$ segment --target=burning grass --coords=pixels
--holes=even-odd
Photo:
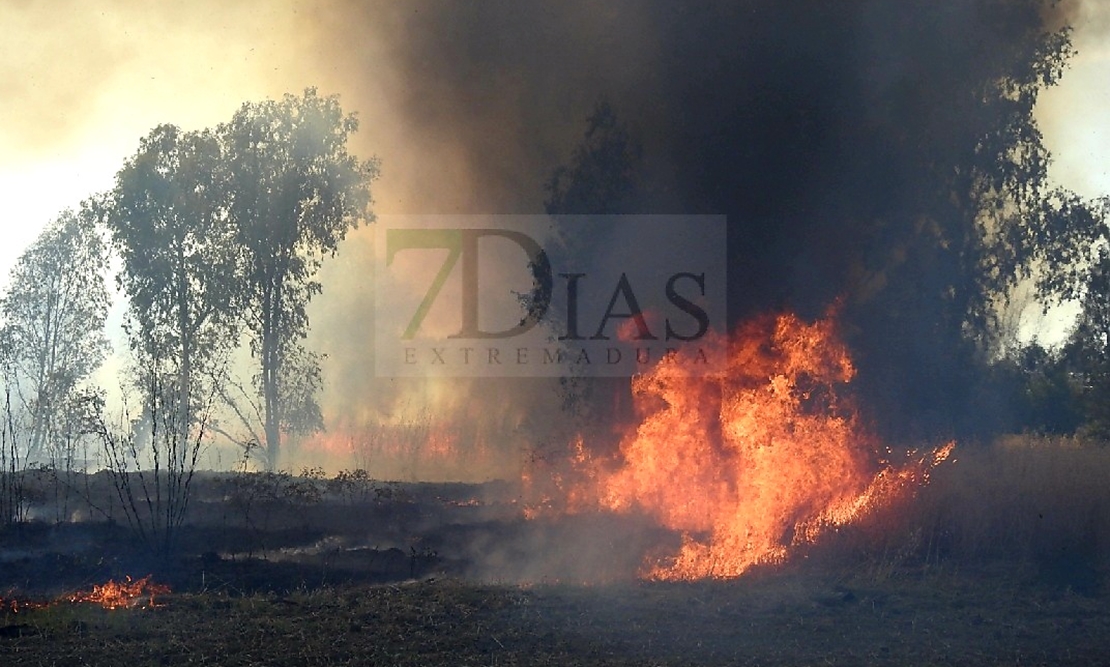
[[[122,582],[117,582],[110,580],[104,584],[93,586],[91,590],[78,592],[67,596],[66,600],[71,603],[88,603],[97,604],[107,609],[130,608],[136,607],[147,608],[156,606],[156,597],[170,593],[170,587],[152,582],[149,575],[137,580],[133,580],[129,576]]]
[[[660,361],[648,372],[633,379],[632,389],[639,413],[639,422],[627,426],[616,458],[596,461],[580,438],[569,461],[571,482],[558,488],[562,498],[553,505],[571,513],[594,508],[621,513],[639,510],[683,537],[676,554],[651,557],[640,572],[645,579],[685,580],[738,577],[756,565],[784,562],[797,547],[812,544],[822,536],[885,508],[904,505],[925,483],[932,468],[949,456],[953,443],[898,461],[862,426],[853,405],[839,394],[855,373],[847,349],[837,336],[833,316],[809,324],[792,315],[757,317],[726,338],[706,344],[721,349],[710,357],[728,360],[707,377],[691,376],[683,362]]]
[[[1073,441],[1020,436],[989,446],[966,445],[939,467],[912,503],[873,512],[795,550],[788,562],[751,566],[740,579],[645,583],[635,579],[642,549],[669,536],[676,549],[680,537],[658,527],[630,532],[632,523],[654,524],[649,516],[610,512],[523,519],[509,485],[398,485],[388,497],[371,494],[363,502],[343,489],[286,498],[263,540],[272,545],[318,544],[320,534],[345,534],[291,562],[201,556],[223,534],[237,513],[215,514],[225,490],[222,477],[203,477],[197,487],[199,513],[192,518],[216,530],[190,533],[190,551],[155,574],[155,581],[172,583],[174,594],[158,594],[151,609],[69,603],[66,596],[45,596],[56,603],[0,613],[0,664],[167,664],[190,663],[297,665],[352,664],[558,664],[562,665],[815,664],[1098,664],[1110,639],[1110,606],[1104,582],[1109,571],[1110,448]],[[74,561],[37,558],[4,562],[5,589],[16,579],[51,582],[68,575]],[[114,531],[92,545],[85,560],[92,564],[119,553],[122,543]],[[571,584],[597,564],[613,568],[609,583]],[[415,549],[435,548],[441,556],[413,570]],[[479,570],[486,578],[513,583],[485,584],[462,576]],[[299,521],[313,524],[313,533],[284,532]],[[379,542],[384,550],[347,547]],[[408,580],[429,575],[434,566],[436,582]],[[18,536],[0,535],[8,547]]]
[[[0,608],[13,614],[38,609],[67,604],[93,604],[109,610],[128,608],[151,608],[156,606],[156,597],[170,593],[170,587],[162,584],[153,583],[151,574],[136,580],[127,575],[121,583],[111,579],[102,584],[93,585],[91,589],[79,591],[63,595],[51,601],[42,601],[18,598],[5,599],[0,596]]]
[[[145,577],[37,602],[0,603],[0,664],[62,664],[475,665],[804,664],[899,665],[1092,664],[1102,662],[1110,637],[1110,447],[1071,440],[1013,436],[995,444],[929,448],[899,460],[867,434],[840,389],[853,377],[851,365],[828,320],[808,324],[786,316],[759,320],[732,342],[730,367],[714,378],[691,378],[662,366],[634,381],[639,421],[627,427],[613,456],[600,456],[579,438],[542,489],[534,468],[525,484],[384,484],[365,471],[347,471],[330,480],[320,471],[199,475],[180,551],[155,572],[175,593]],[[41,545],[21,545],[26,555],[3,556],[0,585],[10,590],[67,575],[68,564],[109,561],[125,548],[111,522],[79,552],[48,562],[48,549],[71,544],[66,529],[94,529],[64,522],[40,530]],[[110,488],[87,500],[114,517]],[[14,546],[33,530],[0,533],[0,547]],[[544,502],[530,505],[521,498],[539,491]],[[113,573],[141,571],[111,563]]]

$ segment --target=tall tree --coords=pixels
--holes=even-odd
[[[548,196],[544,204],[547,213],[553,215],[591,215],[641,212],[636,208],[644,206],[637,188],[642,147],[620,121],[607,101],[599,101],[588,118],[584,138],[574,151],[569,165],[558,167],[544,186]]]
[[[109,301],[104,281],[106,250],[95,226],[94,216],[89,207],[83,206],[76,212],[67,210],[50,223],[34,243],[24,252],[11,272],[9,289],[0,302],[5,324],[0,332],[6,377],[14,388],[27,420],[27,462],[41,459],[47,449],[68,435],[65,431],[82,383],[102,362],[107,350],[104,327]]]
[[[172,125],[161,125],[143,139],[138,150],[117,174],[116,184],[102,215],[124,263],[119,282],[130,300],[129,335],[132,348],[139,359],[144,391],[157,386],[160,396],[146,396],[147,402],[160,401],[159,411],[166,412],[168,400],[175,403],[173,421],[183,437],[194,422],[194,408],[200,391],[217,370],[219,361],[234,348],[237,339],[239,294],[239,253],[221,198],[223,174],[220,145],[214,132],[185,132]]]
[[[286,95],[279,101],[245,104],[219,132],[226,151],[228,170],[228,213],[237,235],[236,242],[244,254],[244,291],[252,351],[258,364],[257,387],[261,403],[267,466],[276,468],[283,434],[319,428],[318,420],[302,418],[318,414],[313,397],[320,378],[318,359],[302,346],[309,327],[306,306],[323,287],[314,278],[325,256],[333,255],[348,231],[363,221],[372,221],[370,184],[380,172],[377,160],[361,161],[347,151],[348,137],[359,128],[355,115],[344,114],[336,96],[320,97],[311,87],[301,96]]]
[[[1104,237],[1093,245],[1092,257],[1081,263],[1087,273],[1079,283],[1078,290],[1082,311],[1064,351],[1068,367],[1080,380],[1081,404],[1083,415],[1083,430],[1086,434],[1105,439],[1110,438],[1110,244],[1110,231],[1103,226]]]
[[[557,167],[544,185],[546,196],[544,203],[545,212],[553,217],[580,215],[614,215],[646,212],[648,193],[643,188],[642,147],[639,140],[621,120],[607,100],[599,100],[587,118],[584,135],[572,151],[568,164]],[[622,421],[630,416],[629,383],[624,378],[582,377],[567,376],[559,379],[559,392],[563,408],[580,422],[590,424],[600,432],[606,431],[602,422]],[[604,246],[597,238],[585,239],[575,235],[562,237],[561,243],[549,251],[556,265],[561,265],[564,257],[585,259]]]

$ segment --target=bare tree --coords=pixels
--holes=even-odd
[[[92,429],[100,442],[106,466],[129,527],[135,536],[156,555],[171,555],[179,531],[186,517],[191,495],[191,486],[203,446],[212,397],[200,405],[198,410],[190,414],[191,424],[183,428],[176,421],[185,417],[180,408],[181,403],[176,383],[162,385],[155,376],[143,392],[144,408],[141,416],[134,420],[125,410],[118,424],[105,422],[102,409],[93,410],[90,416]]]
[[[10,525],[24,521],[27,506],[26,502],[25,485],[26,470],[13,420],[10,391],[5,387],[3,421],[0,425],[0,521],[5,525]]]
[[[107,351],[104,327],[109,301],[104,281],[106,250],[96,228],[91,207],[84,206],[76,212],[65,211],[49,225],[20,258],[12,271],[10,285],[0,304],[5,323],[1,331],[4,373],[11,386],[16,409],[22,418],[17,429],[26,439],[25,463],[41,461],[62,443],[71,442],[77,422],[69,418],[80,399],[80,386],[101,363]]]

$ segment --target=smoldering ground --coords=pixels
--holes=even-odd
[[[378,206],[382,212],[496,213],[541,211],[553,193],[545,189],[557,167],[572,164],[598,100],[604,100],[641,148],[631,187],[610,211],[728,214],[730,317],[737,322],[767,311],[790,310],[812,319],[838,303],[842,329],[860,372],[854,384],[867,419],[887,438],[918,444],[942,437],[983,438],[1014,422],[1014,407],[986,373],[983,352],[991,340],[968,341],[965,317],[981,296],[975,272],[981,248],[966,243],[978,214],[961,194],[973,172],[1006,155],[985,156],[997,138],[1028,129],[1034,152],[1027,178],[1041,179],[1046,158],[1030,119],[1037,96],[1026,94],[1056,79],[1062,59],[1033,74],[1024,69],[1036,49],[1066,49],[1044,36],[1091,12],[1084,3],[985,2],[944,4],[926,2],[750,3],[486,3],[470,6],[429,2],[397,6],[354,4],[318,13],[313,23],[329,44],[316,53],[350,106],[365,114],[361,141],[375,138],[376,117],[400,118],[399,131],[373,145],[385,165]],[[498,454],[477,476],[512,476],[531,457],[563,454],[572,432],[583,430],[610,449],[635,419],[622,389],[594,393],[600,418],[583,429],[565,409],[556,384],[542,380],[403,381],[374,379],[371,359],[357,345],[331,357],[326,404],[333,414],[373,420],[419,404],[441,420],[475,430],[490,416],[473,405],[499,404],[482,435]],[[534,527],[509,540],[475,538],[474,547],[494,564],[533,560],[535,573],[576,554],[606,554],[605,530],[581,529],[580,540],[557,538]],[[343,287],[365,280],[355,265],[334,262],[325,277],[329,292],[313,322],[332,340],[364,340],[373,314],[369,291]],[[345,253],[370,242],[365,229],[352,236]]]

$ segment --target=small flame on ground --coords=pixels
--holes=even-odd
[[[900,465],[889,462],[875,439],[864,430],[852,405],[837,394],[856,374],[846,347],[836,336],[833,316],[809,324],[790,314],[753,320],[728,339],[711,342],[727,360],[718,374],[698,378],[683,371],[683,363],[661,363],[632,381],[632,392],[641,417],[622,437],[619,455],[613,461],[591,460],[582,438],[575,442],[569,465],[574,481],[556,475],[553,482],[563,511],[577,512],[592,508],[620,512],[639,511],[682,535],[682,546],[676,555],[646,563],[640,575],[652,579],[677,580],[736,577],[758,564],[784,562],[793,547],[815,541],[824,532],[857,520],[879,507],[889,507],[910,496],[928,480],[929,470],[951,454],[953,442]],[[532,517],[556,506],[550,495],[525,511]]]
[[[151,574],[138,580],[133,581],[129,575],[124,581],[118,583],[112,580],[102,585],[94,585],[90,591],[78,592],[67,596],[67,601],[75,603],[91,603],[98,604],[108,609],[115,609],[125,607],[156,607],[155,596],[170,593],[170,588],[165,585],[151,583]]]
[[[147,608],[156,607],[156,596],[168,594],[172,591],[169,586],[153,583],[150,574],[135,581],[128,575],[122,583],[111,580],[103,584],[95,585],[89,591],[81,591],[65,595],[49,602],[0,598],[0,610],[7,610],[13,614],[34,609],[42,609],[65,602],[97,604],[107,609],[132,608]]]

